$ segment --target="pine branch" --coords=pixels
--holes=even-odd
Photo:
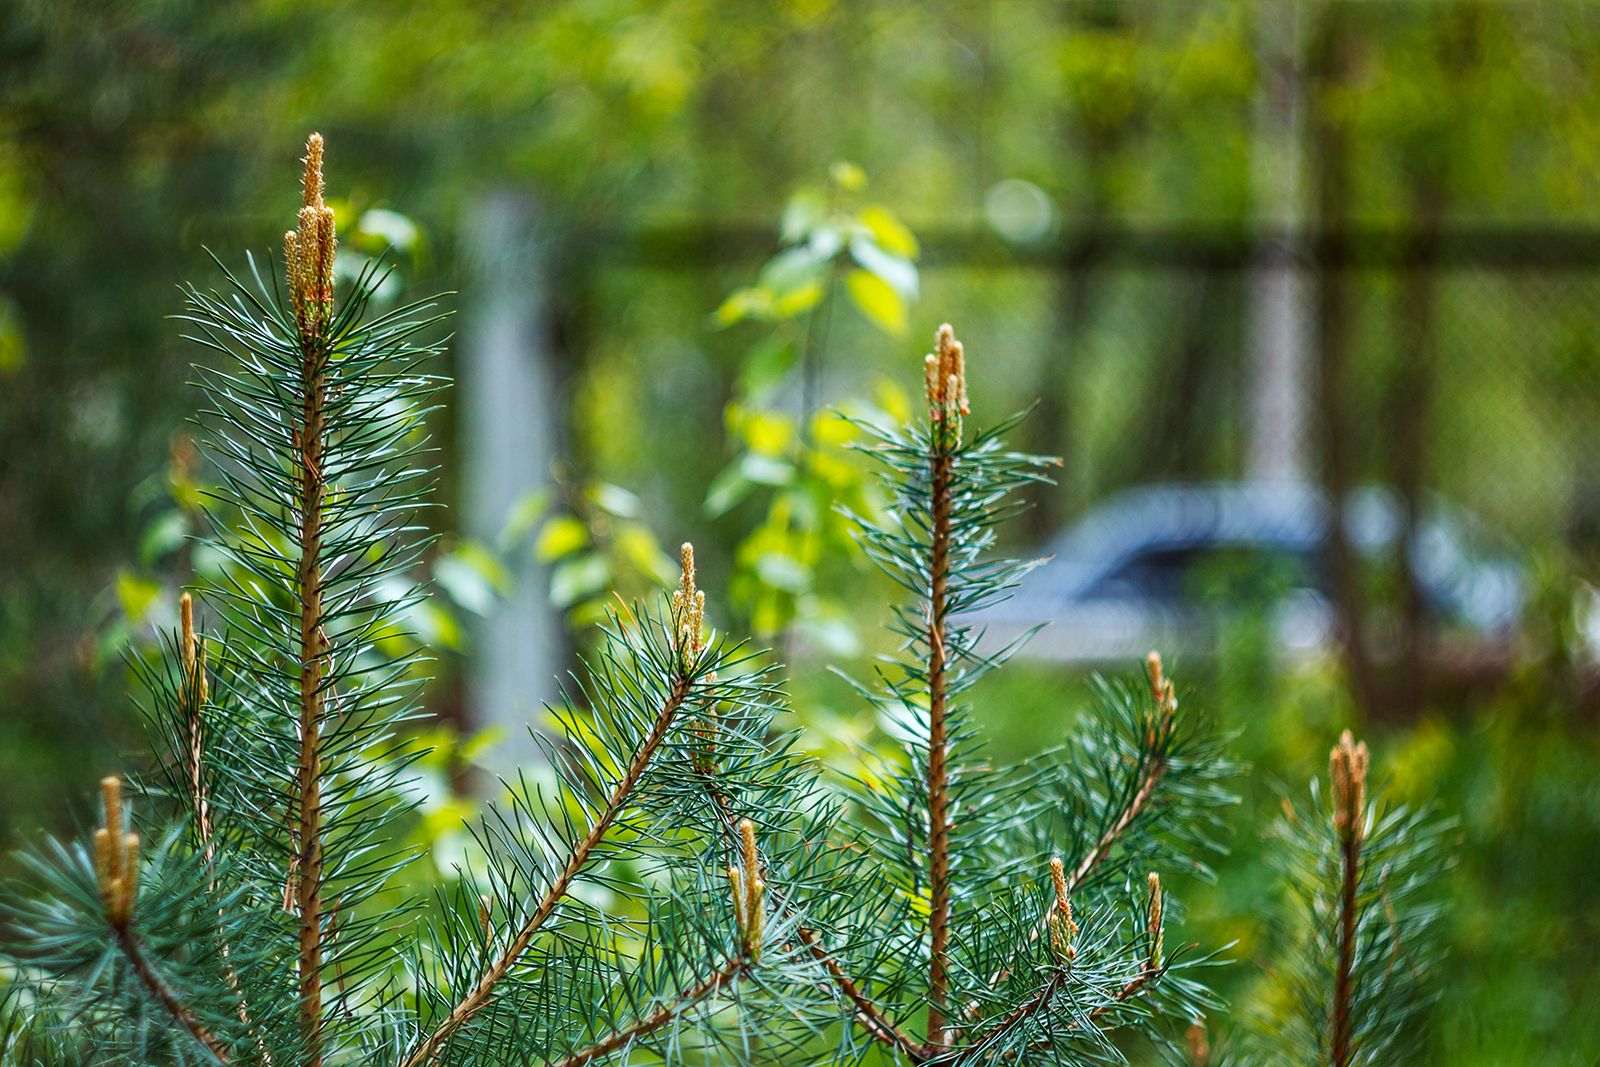
[[[949,834],[945,672],[946,666],[945,620],[949,577],[951,446],[960,442],[959,418],[944,419],[932,437],[931,472],[932,527],[929,550],[928,665],[929,727],[928,794],[931,909],[930,918],[928,1044],[934,1046],[946,1045],[945,1013],[948,984],[948,953],[950,910]],[[961,360],[961,349],[946,326],[939,332],[939,364]]]
[[[198,636],[194,626],[192,595],[186,591],[180,598],[180,653],[181,659],[180,694],[181,714],[187,724],[187,743],[181,753],[189,794],[189,799],[201,847],[208,861],[214,858],[215,852],[209,806],[203,773],[205,760],[203,707],[208,697],[205,642]]]
[[[1069,986],[1078,952],[1072,942],[1079,930],[1073,919],[1066,877],[1058,859],[1051,862],[1056,904],[1047,915],[1052,937],[1051,948],[1056,964],[1044,986],[971,1043],[964,1052],[963,1059],[979,1054],[1034,1018],[1048,1012],[1052,998]],[[1096,1007],[1080,1020],[1069,1025],[1069,1031],[1096,1027],[1099,1021],[1149,987],[1166,973],[1163,956],[1163,926],[1164,898],[1158,875],[1153,872],[1148,875],[1149,897],[1145,919],[1146,947],[1138,973],[1123,985],[1109,1001]],[[1051,1041],[1029,1043],[1022,1051],[1049,1048]]]
[[[1268,856],[1284,875],[1290,890],[1286,950],[1271,972],[1283,1011],[1262,1019],[1254,1040],[1265,1056],[1309,1060],[1344,1067],[1360,1063],[1407,1062],[1424,1040],[1421,1016],[1437,995],[1432,975],[1444,955],[1435,931],[1442,911],[1435,901],[1440,874],[1450,861],[1445,838],[1452,822],[1400,806],[1385,811],[1380,798],[1368,799],[1367,748],[1346,730],[1330,754],[1329,790],[1325,794],[1313,779],[1310,808],[1285,802],[1285,816],[1274,828],[1279,845]]]
[[[928,492],[931,517],[927,555],[927,688],[929,704],[929,729],[927,779],[930,888],[928,1010],[928,1046],[941,1047],[948,1043],[945,1020],[949,981],[949,947],[951,911],[949,793],[946,672],[948,665],[946,622],[949,605],[952,534],[952,489],[954,454],[961,449],[961,416],[968,414],[963,348],[947,323],[938,330],[936,352],[925,359],[930,426],[928,462],[931,476]]]
[[[206,641],[195,628],[192,595],[186,591],[180,598],[180,703],[183,717],[187,722],[187,744],[182,754],[190,794],[189,799],[201,850],[208,867],[213,866],[216,856],[216,844],[211,823],[209,795],[204,776],[206,758],[204,708],[209,696]],[[258,1052],[265,1067],[271,1067],[273,1060],[262,1036],[253,1025],[248,1000],[241,995],[238,974],[232,962],[232,947],[225,939],[219,946],[224,978],[229,989],[239,997],[235,1012],[245,1030],[254,1034]],[[219,926],[225,924],[227,915],[218,912]],[[214,879],[207,887],[209,892],[216,892]]]
[[[1176,699],[1173,683],[1164,677],[1161,659],[1157,651],[1148,653],[1146,662],[1154,711],[1144,730],[1150,743],[1150,758],[1145,761],[1138,786],[1093,847],[1070,873],[1060,869],[1059,861],[1051,861],[1058,869],[1057,895],[1063,903],[1086,882],[1146,810],[1168,766],[1175,725]],[[1028,934],[1028,944],[1036,942],[1048,928],[1051,917],[1048,913]],[[991,975],[988,984],[992,990],[1010,977],[1010,969],[1003,969]],[[966,1019],[971,1022],[980,1006],[974,1001],[967,1006]]]
[[[742,957],[730,961],[699,985],[681,994],[675,1001],[635,1024],[617,1031],[602,1041],[584,1050],[565,1057],[555,1063],[552,1067],[582,1067],[629,1045],[639,1038],[658,1030],[679,1018],[687,1011],[732,983],[749,968],[749,961]]]
[[[1084,883],[1127,832],[1149,802],[1166,768],[1165,758],[1157,757],[1146,768],[1140,785],[1111,826],[1104,832],[1093,849],[1068,876],[1068,886],[1069,892]]]
[[[1045,1011],[1051,999],[1067,985],[1065,972],[1057,972],[1036,995],[1009,1015],[1001,1023],[973,1042],[958,1062],[970,1059],[980,1054],[987,1045],[1004,1037],[1006,1033]],[[1091,1024],[1097,1023],[1141,992],[1159,975],[1159,971],[1147,969],[1122,987],[1110,1002],[1094,1009],[1087,1014],[1086,1021]],[[1053,1048],[1055,1043],[1050,1039],[1029,1043],[1021,1052],[1045,1051]],[[1014,1059],[1018,1052],[1005,1054],[1004,1059]]]
[[[105,826],[96,833],[96,869],[105,919],[113,934],[116,945],[143,986],[163,1007],[172,1019],[222,1063],[230,1062],[222,1045],[156,974],[132,929],[132,922],[139,896],[140,853],[138,835],[127,831],[121,781],[114,776],[101,781]]]
[[[328,482],[323,467],[326,441],[327,363],[329,357],[326,330],[331,317],[334,246],[333,212],[322,204],[322,137],[314,133],[308,141],[300,229],[285,243],[299,331],[301,414],[292,436],[297,453],[299,562],[295,591],[298,599],[299,729],[297,859],[295,902],[299,920],[299,996],[308,1067],[320,1067],[323,1058],[322,973],[325,934],[322,911],[323,869],[322,726],[328,641],[323,630],[323,504]]]
[[[129,917],[109,921],[119,947],[134,973],[147,990],[163,1007],[175,1022],[222,1064],[232,1063],[225,1049],[213,1034],[197,1021],[194,1015],[159,978],[152,968],[132,930]]]
[[[916,1064],[927,1058],[928,1049],[895,1026],[844,970],[837,957],[824,946],[817,930],[797,921],[796,934],[814,959],[855,1008],[857,1018],[872,1039],[903,1052]],[[730,798],[719,782],[715,772],[716,725],[713,717],[709,729],[701,731],[701,750],[697,755],[695,766],[703,781],[717,815],[719,833],[731,867],[738,850],[738,829]],[[775,896],[785,908],[791,896],[779,891]]]
[[[799,936],[816,961],[822,965],[834,982],[855,1007],[857,1018],[861,1020],[863,1027],[874,1040],[903,1052],[914,1063],[924,1063],[932,1053],[928,1046],[918,1043],[901,1031],[883,1014],[881,1010],[842,969],[836,958],[820,943],[819,935],[813,930],[803,926],[797,930]]]
[[[1357,898],[1360,879],[1361,846],[1366,810],[1365,796],[1368,753],[1365,742],[1353,746],[1351,734],[1346,731],[1331,756],[1330,776],[1334,794],[1335,813],[1334,822],[1339,837],[1342,875],[1339,903],[1339,939],[1331,1024],[1331,1067],[1348,1067],[1351,1059],[1351,987],[1359,907]]]
[[[693,679],[681,669],[673,680],[669,694],[646,737],[585,836],[573,848],[561,870],[512,941],[484,973],[475,987],[452,1008],[448,1015],[404,1061],[404,1067],[416,1067],[428,1063],[450,1037],[490,1000],[493,990],[523,954],[587,864],[591,854],[626,807],[633,792],[666,737],[690,691]]]

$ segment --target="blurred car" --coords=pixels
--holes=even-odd
[[[964,617],[986,630],[983,646],[992,650],[1043,624],[1021,654],[1061,661],[1099,662],[1128,659],[1154,648],[1176,655],[1210,655],[1218,650],[1226,622],[1249,612],[1266,623],[1269,641],[1286,657],[1328,652],[1336,638],[1336,613],[1329,548],[1334,509],[1325,494],[1313,486],[1237,482],[1149,485],[1124,492],[1099,506],[1045,548],[1049,560],[1028,576],[1014,597]],[[1430,496],[1419,517],[1410,553],[1411,569],[1430,622],[1441,631],[1479,645],[1504,644],[1516,630],[1529,582],[1517,558],[1470,514]],[[1351,493],[1342,512],[1346,533],[1357,556],[1371,560],[1397,552],[1403,529],[1402,502],[1388,490],[1371,486]]]

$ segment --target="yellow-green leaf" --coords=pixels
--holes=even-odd
[[[141,624],[161,594],[162,588],[157,581],[140,577],[129,571],[123,570],[118,572],[115,585],[116,593],[123,613],[130,622]]]
[[[901,336],[906,333],[908,326],[906,305],[899,293],[885,281],[866,270],[854,269],[847,275],[846,282],[851,298],[867,319],[891,335]]]
[[[831,165],[829,173],[831,180],[841,188],[850,191],[858,191],[865,187],[867,181],[865,173],[859,165],[845,160],[838,160]]]
[[[798,287],[783,294],[776,302],[773,309],[778,318],[789,318],[804,313],[819,303],[824,294],[824,286],[819,279],[811,279]]]
[[[760,319],[772,316],[774,302],[772,292],[764,287],[757,286],[737,289],[727,297],[714,314],[714,321],[720,326],[729,326],[749,317]]]
[[[551,575],[550,600],[556,607],[565,608],[580,600],[601,592],[611,580],[613,574],[609,561],[598,553],[592,553],[563,563],[556,567]]]
[[[871,388],[873,402],[882,410],[898,425],[910,421],[912,415],[910,398],[899,384],[885,375],[879,374],[872,379]]]
[[[542,562],[548,562],[573,552],[588,545],[588,533],[586,527],[571,515],[556,515],[546,522],[541,529],[535,544],[535,555]]]
[[[885,250],[909,259],[915,259],[919,253],[919,245],[912,231],[882,205],[869,205],[860,212],[858,221],[870,230],[876,243]]]
[[[771,410],[753,412],[743,420],[741,427],[742,434],[752,450],[764,456],[778,458],[786,454],[795,436],[794,417],[786,413]]]
[[[660,547],[655,535],[643,525],[632,523],[621,526],[615,535],[614,544],[618,552],[652,580],[664,585],[676,579],[678,572],[674,562]]]

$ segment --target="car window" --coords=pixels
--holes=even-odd
[[[1272,546],[1203,546],[1155,547],[1135,552],[1095,583],[1085,594],[1087,599],[1164,601],[1173,603],[1242,605],[1273,602],[1297,588],[1317,588],[1317,572],[1312,560],[1306,554]]]

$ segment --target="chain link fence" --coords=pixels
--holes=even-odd
[[[1439,501],[1533,573],[1532,559],[1561,560],[1566,574],[1585,574],[1600,553],[1600,328],[1600,235],[1464,230],[1427,234],[1363,233],[1288,244],[1247,234],[1101,233],[1065,236],[1024,248],[978,232],[924,233],[920,294],[907,336],[890,339],[840,304],[819,341],[822,403],[868,394],[885,379],[914,396],[923,352],[938,323],[952,321],[967,345],[976,415],[985,422],[1037,403],[1015,444],[1064,457],[1060,480],[1010,532],[1019,545],[1040,546],[1122,489],[1155,483],[1232,482],[1262,476],[1304,479],[1339,500],[1364,487],[1381,487],[1405,517]],[[584,355],[572,368],[569,440],[598,472],[641,491],[653,510],[717,552],[731,549],[728,531],[697,518],[704,488],[722,465],[721,412],[746,340],[710,325],[710,313],[730,289],[749,280],[777,243],[770,232],[685,230],[580,242],[586,253],[566,263],[565,349]],[[1367,577],[1342,583],[1345,619],[1372,609],[1358,598],[1385,598],[1404,617],[1407,582]],[[1407,652],[1376,657],[1403,667],[1416,660]],[[645,418],[619,422],[614,413],[641,410]]]

